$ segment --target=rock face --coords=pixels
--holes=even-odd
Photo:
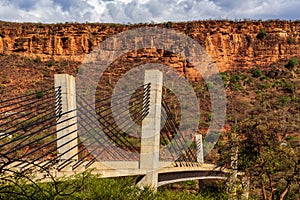
[[[222,21],[201,21],[197,22],[156,24],[123,25],[107,24],[59,24],[51,25],[24,23],[16,23],[0,22],[0,53],[5,54],[11,54],[15,53],[33,58],[39,57],[42,60],[46,60],[53,59],[57,60],[66,59],[77,61],[83,61],[84,56],[91,51],[105,39],[115,34],[134,28],[146,26],[166,28],[170,28],[183,33],[189,36],[201,44],[216,63],[221,71],[236,68],[264,67],[276,62],[300,55],[300,22],[274,21],[244,21],[240,22]],[[165,56],[161,51],[153,49],[146,53],[153,57],[158,55]],[[182,58],[178,57],[172,57],[172,62],[175,67],[182,64]]]

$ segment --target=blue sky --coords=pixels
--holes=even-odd
[[[270,19],[278,19],[293,20],[300,19],[300,0],[166,0],[162,1],[154,0],[0,0],[0,20],[6,21],[29,22],[57,23],[60,22],[95,22],[118,23],[160,22],[173,21],[187,21],[207,19],[261,19],[265,20]]]

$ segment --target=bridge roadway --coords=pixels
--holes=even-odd
[[[86,167],[87,162],[83,163],[78,167],[76,169],[72,169],[72,167],[75,162],[71,163],[62,169],[57,170],[57,165],[52,166],[49,172],[44,172],[36,169],[36,178],[44,179],[44,181],[48,181],[43,177],[47,177],[47,173],[49,173],[55,178],[67,177],[74,175],[79,174],[90,169],[92,174],[98,174],[102,178],[116,177],[131,176],[143,176],[147,173],[147,169],[139,169],[139,161],[116,161],[94,162],[91,166]],[[158,182],[157,186],[160,186],[172,183],[190,180],[209,179],[219,179],[223,180],[227,178],[230,171],[227,169],[222,169],[213,164],[201,163],[189,163],[190,165],[186,163],[181,162],[179,166],[175,166],[175,162],[160,162],[158,172]],[[18,170],[22,169],[22,164],[15,169]],[[6,166],[10,169],[13,169],[14,162],[11,166]],[[32,165],[25,167],[27,168],[32,167]]]

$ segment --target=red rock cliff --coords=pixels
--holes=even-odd
[[[168,27],[184,33],[197,41],[206,48],[207,52],[216,62],[221,71],[238,67],[244,67],[267,66],[272,63],[288,59],[292,57],[300,55],[300,22],[274,21],[260,22],[262,21],[245,21],[241,22],[221,21],[202,21],[198,22],[176,23],[170,23],[154,25],[148,25],[144,24],[138,25],[91,24],[59,24],[51,25],[24,23],[16,23],[0,22],[0,53],[7,54],[16,53],[34,58],[39,57],[43,60],[47,60],[52,58],[56,60],[67,59],[82,61],[85,54],[89,52],[106,38],[123,31],[133,28],[143,26],[149,26]]]

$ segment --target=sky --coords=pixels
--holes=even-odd
[[[49,23],[72,22],[78,22],[82,23],[87,22],[120,23],[124,24],[131,23],[160,23],[170,21],[178,22],[211,19],[220,19],[239,20],[248,19],[265,20],[272,19],[295,20],[300,19],[300,0],[160,0],[162,1],[154,0],[0,0],[0,20],[4,21],[21,22],[34,22]]]

